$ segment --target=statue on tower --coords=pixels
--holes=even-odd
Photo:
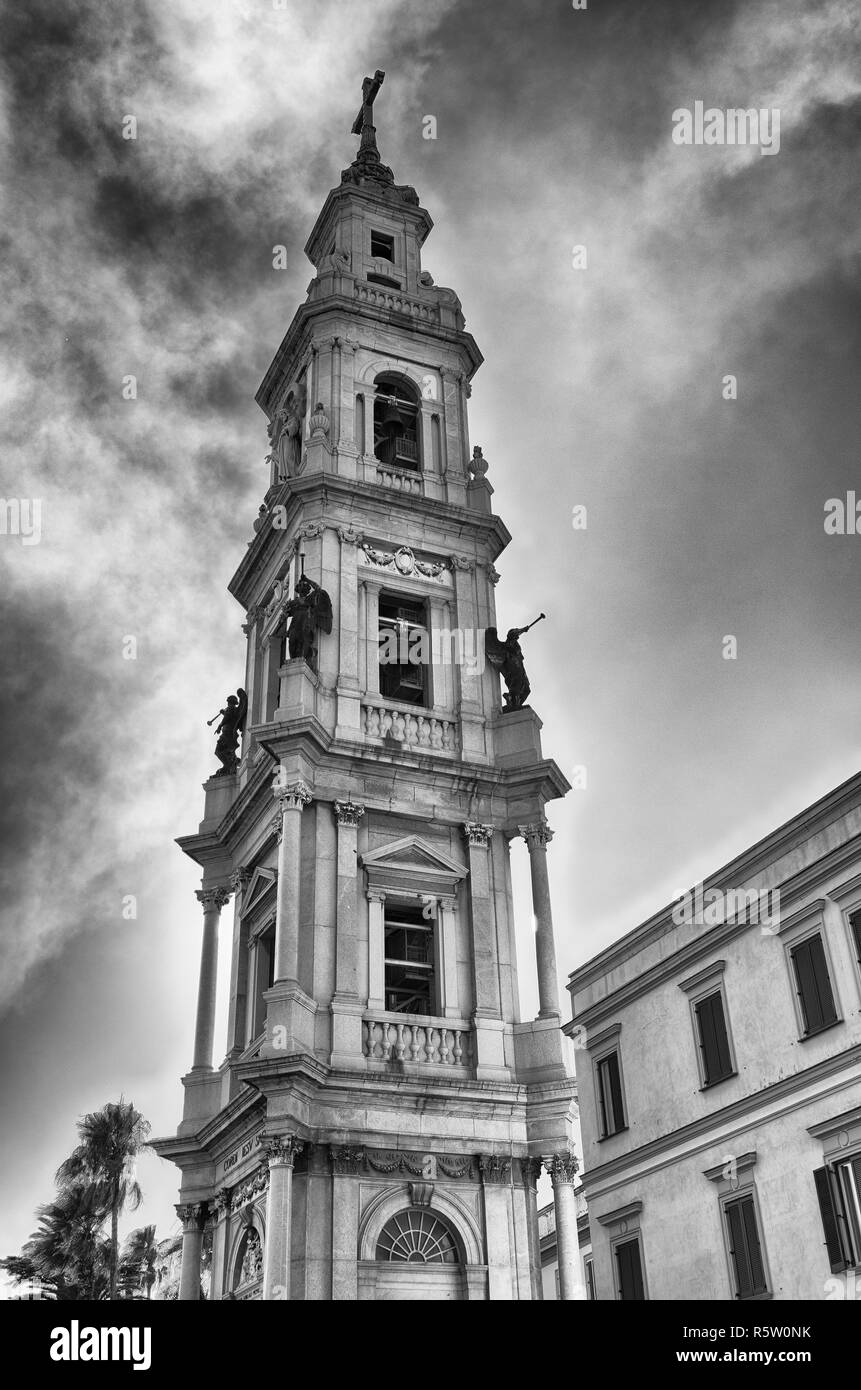
[[[316,636],[319,629],[327,634],[332,632],[333,614],[331,600],[328,593],[303,573],[295,588],[295,596],[284,605],[283,613],[291,619],[287,632],[288,651],[290,659],[303,659],[316,670]]]
[[[277,481],[282,482],[298,473],[301,460],[302,430],[306,405],[305,385],[290,391],[268,427],[271,450],[270,458],[275,461],[277,470]]]
[[[492,666],[499,671],[506,685],[504,696],[503,713],[515,711],[523,707],[531,691],[531,687],[526,673],[522,650],[518,639],[546,615],[542,613],[534,621],[523,628],[509,630],[504,641],[499,640],[496,627],[488,628],[485,633],[485,656]]]
[[[235,696],[231,695],[227,699],[225,708],[207,722],[208,728],[221,716],[221,722],[215,732],[218,737],[215,752],[222,765],[214,776],[234,775],[238,766],[237,752],[240,736],[244,731],[248,705],[247,693],[240,687]]]

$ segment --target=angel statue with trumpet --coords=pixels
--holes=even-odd
[[[492,666],[499,671],[506,685],[504,696],[503,713],[511,712],[523,708],[531,690],[530,684],[526,674],[522,650],[518,639],[547,615],[542,612],[533,622],[524,627],[508,630],[504,641],[500,640],[495,627],[487,628],[485,635],[485,656]]]
[[[220,716],[221,722],[216,730],[217,740],[215,753],[223,766],[213,775],[218,776],[233,775],[238,767],[237,751],[240,737],[244,731],[248,705],[246,691],[239,687],[237,694],[227,697],[226,706],[206,724],[209,728]]]

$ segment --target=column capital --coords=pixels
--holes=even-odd
[[[544,1164],[551,1177],[554,1187],[561,1185],[573,1186],[579,1169],[579,1163],[575,1155],[568,1153],[554,1154],[550,1159],[544,1159]]]
[[[543,1167],[542,1159],[529,1157],[521,1160],[520,1164],[522,1177],[525,1185],[531,1189],[535,1189]]]
[[[231,1189],[223,1186],[217,1193],[210,1203],[210,1206],[217,1221],[221,1220],[230,1213],[231,1207]]]
[[[214,909],[220,911],[230,899],[230,889],[222,886],[197,890],[195,896],[202,905],[205,912]]]
[[[510,1178],[512,1163],[510,1158],[502,1155],[492,1155],[480,1155],[478,1161],[482,1178],[485,1184],[508,1184]]]
[[[291,1134],[263,1136],[261,1144],[270,1168],[280,1167],[293,1168],[296,1155],[304,1149],[304,1143]]]
[[[367,889],[367,900],[370,902],[384,903],[386,899],[386,892],[378,887],[372,886]]]
[[[350,526],[346,527],[337,527],[337,533],[342,545],[358,545],[364,540],[363,533]]]
[[[349,802],[340,802],[336,801],[333,806],[336,822],[340,826],[356,828],[360,819],[365,813],[365,807],[361,804]]]
[[[301,778],[290,781],[282,780],[280,771],[273,780],[272,789],[279,811],[282,815],[288,811],[295,810],[302,811],[312,800],[311,790]]]
[[[337,1146],[332,1145],[329,1149],[329,1156],[334,1174],[356,1176],[362,1171],[364,1164],[365,1150],[361,1147],[347,1145]]]
[[[475,847],[487,848],[493,831],[492,825],[469,821],[463,825],[463,830],[470,848]]]
[[[230,878],[230,887],[232,891],[236,896],[240,896],[244,891],[251,878],[250,871],[241,866],[232,871]]]
[[[543,817],[538,821],[528,824],[518,825],[517,829],[518,835],[522,836],[526,842],[530,851],[537,849],[546,849],[547,844],[553,839],[553,833],[547,821]]]
[[[182,1224],[184,1233],[196,1233],[201,1231],[205,1222],[207,1214],[207,1203],[184,1204],[176,1205],[175,1210]]]

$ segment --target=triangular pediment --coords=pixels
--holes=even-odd
[[[448,884],[450,891],[461,880],[467,876],[467,868],[420,836],[408,836],[364,854],[361,859],[361,863],[368,873],[370,882],[381,884],[387,881],[402,884],[411,877],[443,887]]]
[[[277,881],[277,873],[274,869],[264,868],[256,868],[253,872],[243,897],[242,910],[243,917],[253,912],[271,897]]]

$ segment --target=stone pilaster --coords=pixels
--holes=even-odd
[[[201,1281],[201,1260],[203,1233],[207,1214],[206,1202],[176,1206],[176,1211],[183,1227],[179,1297],[179,1301],[198,1301],[200,1297]]]
[[[368,1007],[373,1010],[381,1010],[385,1008],[384,950],[384,915],[385,893],[372,887],[367,891],[369,919],[369,974]]]
[[[363,805],[346,802],[334,802],[334,811],[337,827],[336,942],[335,992],[331,1002],[332,1026],[332,1065],[360,1066],[362,1062],[362,1007],[358,993],[357,859],[359,822],[366,812]]]
[[[194,1057],[191,1071],[211,1071],[213,1066],[213,1048],[218,957],[218,926],[221,909],[229,899],[229,890],[221,886],[200,890],[195,894],[203,908],[203,928],[195,1034]]]
[[[277,815],[280,819],[279,833],[275,961],[274,982],[298,982],[299,895],[301,818],[302,811],[312,800],[311,791],[301,779],[288,781],[278,773],[273,781],[273,792],[278,808]]]
[[[492,826],[468,821],[463,827],[468,849],[469,876],[467,881],[470,903],[474,989],[474,1020],[477,1062],[476,1074],[479,1079],[507,1079],[508,1072],[505,1066],[503,1039],[504,1025],[501,1013],[493,896],[490,889],[489,848]]]
[[[356,1302],[358,1291],[356,1251],[358,1247],[359,1197],[359,1178],[364,1166],[364,1151],[361,1147],[343,1145],[330,1147],[329,1153],[332,1172],[333,1193],[332,1206],[332,1300]]]
[[[262,1050],[263,1055],[287,1055],[297,1052],[312,1052],[314,1045],[314,1017],[318,1006],[301,987],[298,979],[299,959],[301,819],[303,810],[313,800],[310,789],[301,778],[288,779],[281,769],[273,781],[273,794],[279,808],[274,823],[279,829],[274,982],[264,996],[267,1006],[265,1037]]]
[[[553,834],[544,818],[537,822],[518,826],[518,832],[526,841],[529,851],[536,947],[539,1000],[539,1018],[560,1018],[554,935],[548,874],[546,848]]]
[[[579,1246],[577,1223],[575,1183],[578,1166],[577,1158],[569,1153],[553,1155],[546,1165],[551,1176],[553,1187],[558,1263],[560,1282],[560,1300],[573,1301],[578,1299],[581,1286]]]
[[[293,1134],[266,1137],[262,1146],[269,1166],[269,1184],[267,1196],[263,1296],[264,1301],[288,1300],[290,1296],[290,1261],[292,1218],[292,1179],[295,1157],[305,1146]]]
[[[357,557],[357,546],[362,538],[360,533],[351,527],[338,527],[340,546],[339,634],[339,666],[336,690],[338,703],[336,737],[356,739],[360,732],[359,635],[359,599]]]
[[[213,1220],[212,1271],[211,1300],[219,1300],[224,1297],[227,1274],[226,1266],[227,1254],[227,1239],[231,1206],[229,1188],[222,1188],[209,1204]]]
[[[234,896],[234,916],[227,1041],[228,1057],[239,1054],[246,1044],[246,1021],[248,982],[248,938],[247,927],[243,927],[242,918],[245,891],[251,878],[249,871],[240,867],[231,874],[230,886]]]

